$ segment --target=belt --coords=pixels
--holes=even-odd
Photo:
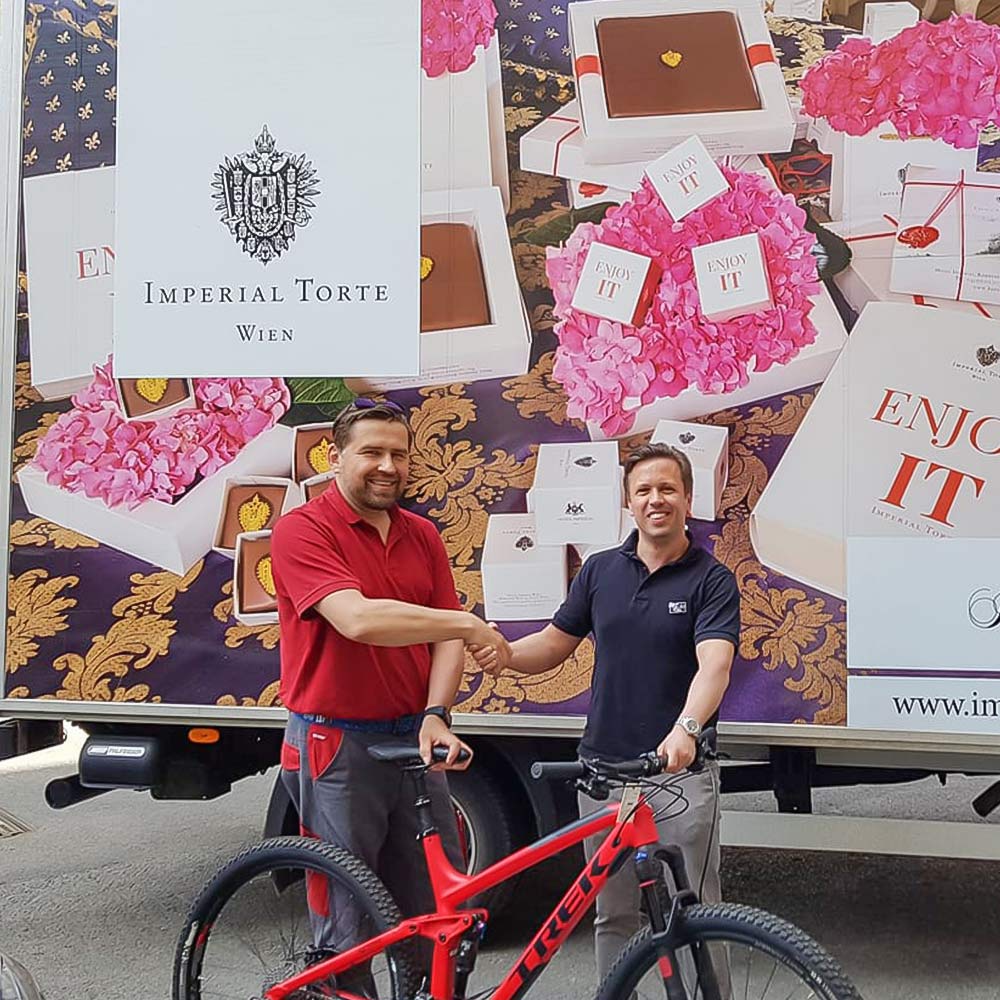
[[[293,712],[292,715],[305,722],[349,731],[379,733],[401,736],[414,735],[423,721],[423,714],[408,715],[389,720],[355,720],[335,718],[319,715]]]

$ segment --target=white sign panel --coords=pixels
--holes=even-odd
[[[391,375],[415,374],[419,367],[419,6],[383,0],[334,5],[305,0],[286,0],[278,16],[270,0],[171,0],[170,4],[128,0],[120,15],[115,316],[115,373],[121,377]],[[353,99],[363,81],[365,101]]]

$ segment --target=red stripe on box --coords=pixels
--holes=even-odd
[[[555,147],[553,166],[551,173],[556,176],[559,176],[558,171],[560,153],[562,144],[570,137],[580,131],[580,126],[577,124],[557,140]]]
[[[746,50],[749,63],[752,68],[768,63],[776,63],[776,57],[772,46],[768,44],[762,43],[750,46]]]
[[[651,259],[642,289],[638,298],[632,320],[632,326],[639,326],[643,324],[662,276],[662,268]]]
[[[597,55],[589,54],[578,57],[575,63],[575,71],[578,78],[591,73],[601,76],[601,70],[599,58]]]
[[[993,319],[992,315],[988,311],[981,303],[975,302],[973,304],[978,311],[984,316],[989,319]]]

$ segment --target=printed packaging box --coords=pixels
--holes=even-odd
[[[290,456],[291,477],[299,485],[305,481],[330,472],[329,449],[333,441],[333,423],[328,421],[295,426],[291,431]]]
[[[242,533],[272,530],[278,518],[303,502],[302,489],[289,478],[249,476],[227,479],[219,513],[214,546],[214,550],[230,557],[234,556],[237,536]]]
[[[893,248],[896,239],[897,227],[894,219],[886,218],[881,221],[850,227],[849,235],[845,234],[845,227],[832,223],[828,228],[845,238],[853,253],[850,266],[837,274],[833,280],[854,312],[860,313],[867,303],[874,301],[893,302],[972,313],[986,317],[1000,319],[1000,310],[980,303],[940,299],[927,296],[896,293],[889,290]]]
[[[115,168],[107,167],[26,178],[23,184],[25,242],[28,282],[29,331],[32,384],[45,399],[65,398],[86,387],[92,379],[95,364],[104,364],[112,351],[112,320],[114,268],[114,204]]]
[[[716,163],[708,153],[698,136],[691,136],[646,167],[645,173],[674,220],[678,222],[691,212],[731,189],[729,184]]]
[[[528,510],[536,515],[537,542],[541,545],[612,542],[618,537],[622,504],[622,474],[615,442],[572,442],[539,444],[534,483],[527,495]]]
[[[901,293],[929,295],[939,298],[1000,304],[1000,179],[994,174],[910,167],[906,174],[897,234],[893,244],[890,290]]]
[[[456,73],[446,72],[433,78],[421,71],[421,188],[425,191],[434,191],[495,186],[500,190],[505,207],[509,205],[509,181],[498,39],[495,35],[487,49],[477,49],[473,62],[466,70]]]
[[[916,6],[908,2],[877,2],[865,4],[862,33],[877,44],[897,34],[904,29],[916,24],[921,16]]]
[[[271,531],[241,533],[237,536],[233,570],[233,614],[236,619],[246,625],[261,625],[276,624],[278,620],[276,594],[270,550]]]
[[[728,479],[728,428],[714,425],[664,420],[660,420],[656,426],[650,442],[669,444],[684,452],[691,462],[693,475],[692,518],[713,521],[718,517],[722,498]]]
[[[485,611],[487,620],[504,621],[549,620],[564,600],[567,592],[567,553],[564,545],[542,545],[538,543],[535,515],[531,513],[490,515],[488,522],[481,564]]]
[[[611,319],[630,326],[642,325],[663,271],[650,257],[594,241],[589,247],[572,301],[573,308],[591,315]]]
[[[46,482],[44,473],[29,464],[17,476],[26,507],[34,515],[75,531],[175,574],[182,574],[213,548],[219,511],[228,480],[250,476],[288,476],[291,429],[281,424],[265,431],[249,442],[233,461],[214,474],[201,480],[172,504],[150,499],[131,510],[122,507],[108,508],[101,500],[63,490]]]
[[[676,0],[667,7],[653,0],[580,0],[567,8],[577,90],[581,110],[584,159],[594,164],[653,160],[693,133],[700,136],[713,156],[790,150],[795,135],[795,122],[759,0],[728,0],[710,5],[701,0]]]
[[[623,544],[636,527],[634,518],[629,508],[622,508],[620,516],[620,524],[618,537],[614,541],[592,544],[575,543],[573,547],[583,563],[595,553],[618,547]]]
[[[568,180],[566,184],[570,208],[579,209],[595,204],[606,203],[622,204],[631,197],[632,191],[592,182]]]
[[[773,307],[768,275],[758,234],[752,233],[692,248],[692,255],[702,311],[707,319],[719,322],[756,312],[764,311]]]
[[[751,514],[750,533],[756,555],[764,564],[789,577],[839,597],[845,597],[845,538],[879,536],[935,539],[1000,537],[1000,479],[996,470],[1000,431],[997,401],[1000,388],[1000,337],[995,320],[895,303],[873,303],[864,310],[839,361],[815,399]]]
[[[818,22],[822,21],[823,15],[824,0],[765,0],[764,8],[766,12],[781,17],[787,17]]]
[[[844,325],[827,290],[823,288],[816,298],[809,318],[817,329],[817,339],[784,365],[776,364],[764,372],[750,372],[748,384],[731,392],[722,394],[704,394],[696,386],[690,386],[675,397],[662,397],[643,406],[635,399],[626,409],[635,413],[634,423],[626,433],[631,434],[653,430],[660,419],[687,421],[731,407],[744,405],[751,402],[820,383],[830,371],[846,340]],[[606,436],[596,421],[587,421],[587,428],[593,440],[603,440]]]
[[[429,226],[451,226],[464,228],[478,251],[480,268],[473,275],[462,271],[449,280],[444,261],[435,260],[433,255],[422,254],[422,287],[420,351],[421,357],[420,374],[413,377],[349,379],[347,384],[358,391],[398,389],[460,381],[477,381],[525,373],[530,353],[530,329],[516,276],[502,203],[496,187],[465,190],[427,193],[423,196],[422,230],[426,237]],[[441,295],[435,295],[442,313],[459,305],[464,311],[475,290],[484,304],[480,318],[488,320],[471,325],[441,326],[449,320],[429,317],[430,281],[442,279]],[[468,249],[454,254],[464,266],[470,260]],[[455,293],[460,289],[464,292],[461,302]],[[464,322],[456,312],[455,323]]]

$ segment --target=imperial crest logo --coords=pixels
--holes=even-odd
[[[218,212],[243,252],[265,265],[281,256],[295,239],[296,227],[304,227],[309,223],[319,190],[314,168],[304,155],[279,151],[265,123],[252,150],[226,159],[216,173],[212,184]]]
[[[994,345],[990,345],[978,348],[976,354],[977,360],[981,366],[988,367],[1000,361],[1000,352]]]

